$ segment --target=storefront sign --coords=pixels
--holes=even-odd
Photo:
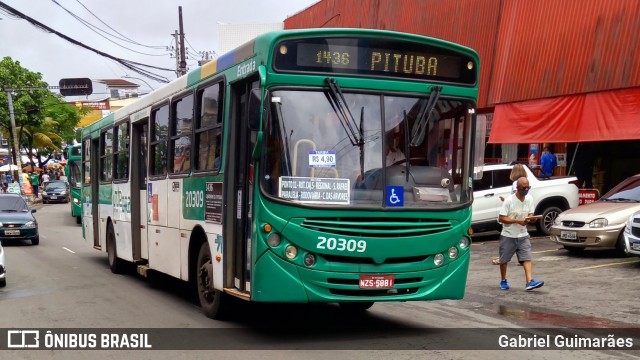
[[[599,191],[596,189],[580,189],[579,192],[579,205],[582,205],[592,203],[596,201],[599,197]]]

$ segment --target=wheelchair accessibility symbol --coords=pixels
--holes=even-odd
[[[386,186],[386,205],[389,207],[404,207],[404,186]]]

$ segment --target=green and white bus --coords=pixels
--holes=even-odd
[[[82,193],[82,178],[81,165],[82,161],[81,144],[71,145],[67,147],[66,156],[66,160],[67,162],[64,168],[65,174],[70,186],[69,198],[70,197],[71,216],[76,218],[76,222],[80,225],[82,217],[81,191]]]
[[[106,252],[111,271],[120,272],[127,261],[137,265],[138,273],[159,272],[196,284],[203,312],[212,319],[232,314],[229,297],[258,302],[306,303],[311,302],[338,303],[347,310],[365,310],[378,301],[461,299],[464,294],[469,263],[472,180],[481,166],[485,125],[476,124],[475,106],[478,92],[479,56],[471,49],[441,40],[404,33],[358,29],[311,29],[265,33],[83,129],[83,233],[96,249]]]

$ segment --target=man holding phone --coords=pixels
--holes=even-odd
[[[499,213],[499,220],[503,225],[500,239],[499,248],[501,280],[500,287],[503,290],[509,290],[509,285],[506,278],[508,263],[515,253],[519,261],[523,266],[526,281],[525,290],[532,290],[540,287],[544,285],[544,281],[537,281],[532,278],[531,246],[530,239],[527,229],[528,224],[537,220],[537,217],[534,215],[533,200],[532,196],[528,194],[530,188],[528,179],[525,177],[520,177],[517,181],[516,192],[510,196],[506,198]]]

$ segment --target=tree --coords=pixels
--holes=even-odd
[[[22,67],[18,61],[14,61],[9,57],[4,57],[0,63],[0,86],[1,90],[31,87],[42,88],[42,90],[17,91],[12,95],[14,106],[14,115],[19,144],[21,149],[25,150],[31,164],[42,168],[52,158],[54,151],[59,151],[64,143],[72,143],[75,136],[75,129],[82,116],[87,113],[90,109],[76,107],[65,102],[62,97],[47,90],[48,84],[42,80],[42,74],[32,72]],[[8,99],[5,91],[0,97],[0,132],[13,144],[8,106]],[[41,156],[45,156],[47,160],[41,161]],[[35,153],[37,164],[32,158]],[[14,164],[16,159],[14,153]]]

